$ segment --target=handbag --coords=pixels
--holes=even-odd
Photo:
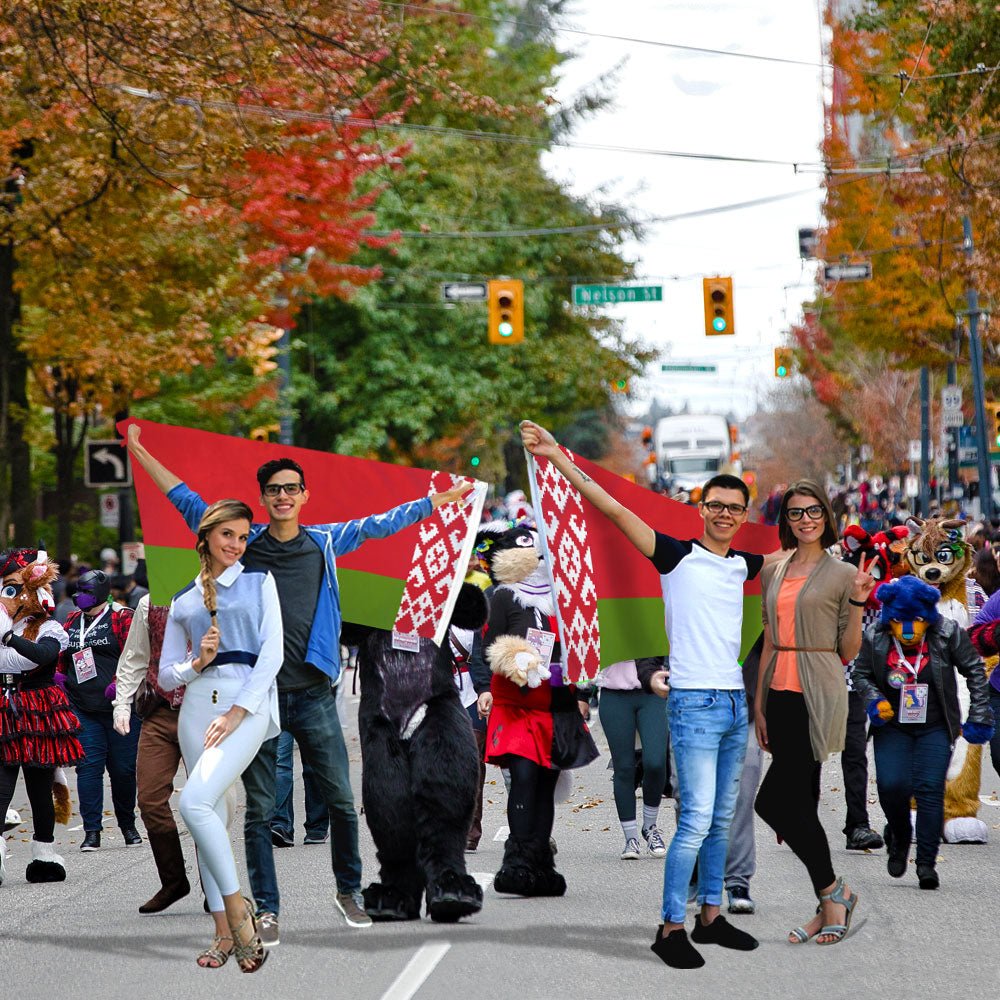
[[[133,707],[136,714],[141,720],[146,720],[160,707],[167,704],[166,700],[158,693],[147,677],[143,677],[133,699]]]

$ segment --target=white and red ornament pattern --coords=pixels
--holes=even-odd
[[[535,492],[540,508],[555,591],[556,604],[562,627],[562,641],[569,679],[575,682],[587,681],[596,678],[600,665],[600,641],[598,619],[597,591],[585,513],[580,494],[558,470],[546,459],[536,457],[529,460],[529,469],[535,468]],[[573,461],[575,456],[563,447],[564,453]]]
[[[393,628],[394,632],[429,638],[440,644],[444,636],[471,553],[485,498],[485,484],[478,484],[475,492],[462,501],[443,504],[417,525],[418,535],[401,602]],[[449,490],[467,479],[436,471],[431,477],[427,495]]]

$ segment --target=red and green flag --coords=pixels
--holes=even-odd
[[[380,513],[406,502],[451,488],[459,479],[449,474],[277,444],[257,442],[203,431],[142,421],[133,421],[142,428],[142,442],[155,458],[210,503],[228,496],[244,500],[255,510],[255,519],[266,520],[255,472],[263,462],[289,456],[302,467],[310,496],[300,518],[304,525],[341,522]],[[367,540],[358,550],[338,558],[338,577],[344,621],[433,638],[440,642],[471,553],[485,495],[485,484],[479,483],[470,503],[442,505],[428,518],[388,538]],[[152,600],[163,605],[198,573],[199,563],[194,548],[194,536],[177,511],[140,466],[133,463]]]

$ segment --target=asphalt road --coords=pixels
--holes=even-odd
[[[786,932],[809,917],[814,906],[804,868],[758,823],[758,872],[750,889],[759,906],[756,915],[729,918],[761,939],[760,949],[748,954],[705,946],[706,968],[682,972],[665,968],[648,950],[658,918],[663,862],[649,857],[622,863],[604,741],[598,725],[595,732],[604,756],[574,777],[572,798],[557,809],[558,864],[570,887],[565,898],[546,900],[503,899],[487,888],[483,912],[457,925],[441,926],[427,920],[355,930],[346,926],[331,904],[334,887],[327,846],[301,846],[275,852],[282,895],[281,942],[259,973],[242,977],[234,962],[216,971],[198,969],[193,958],[209,941],[210,925],[196,893],[159,915],[139,916],[137,906],[157,888],[149,847],[126,849],[110,816],[100,852],[80,854],[81,830],[57,827],[58,844],[69,869],[65,884],[31,886],[22,878],[29,854],[27,827],[10,833],[7,882],[0,888],[0,979],[3,996],[23,1000],[65,996],[133,999],[137,996],[264,997],[275,1000],[341,997],[356,1000],[434,1000],[560,998],[649,998],[674,995],[755,998],[907,998],[940,995],[975,1000],[997,994],[995,944],[1000,894],[1000,802],[984,804],[980,814],[992,828],[989,846],[942,846],[939,892],[921,892],[912,870],[899,882],[886,875],[884,850],[864,856],[844,851],[839,762],[825,767],[822,813],[833,846],[835,867],[861,895],[850,937],[834,947],[788,946]],[[503,856],[505,794],[501,775],[490,768],[482,848],[466,859],[486,884]],[[366,882],[376,877],[374,848],[362,821],[362,849]],[[361,762],[354,722],[348,733],[356,790]],[[982,792],[988,798],[1000,791],[1000,783],[986,761]],[[660,823],[668,836],[673,828],[673,809],[665,801]],[[879,830],[883,821],[871,785],[872,821]],[[13,805],[30,816],[20,784]],[[185,854],[193,866],[194,850],[185,832]],[[242,847],[236,838],[241,873]]]

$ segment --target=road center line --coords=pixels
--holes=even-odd
[[[450,948],[450,942],[442,942],[433,944],[426,944],[419,948],[382,997],[381,1000],[410,1000],[417,992]]]
[[[493,839],[494,842],[499,842],[506,841],[509,836],[509,826],[501,826],[498,830]]]

